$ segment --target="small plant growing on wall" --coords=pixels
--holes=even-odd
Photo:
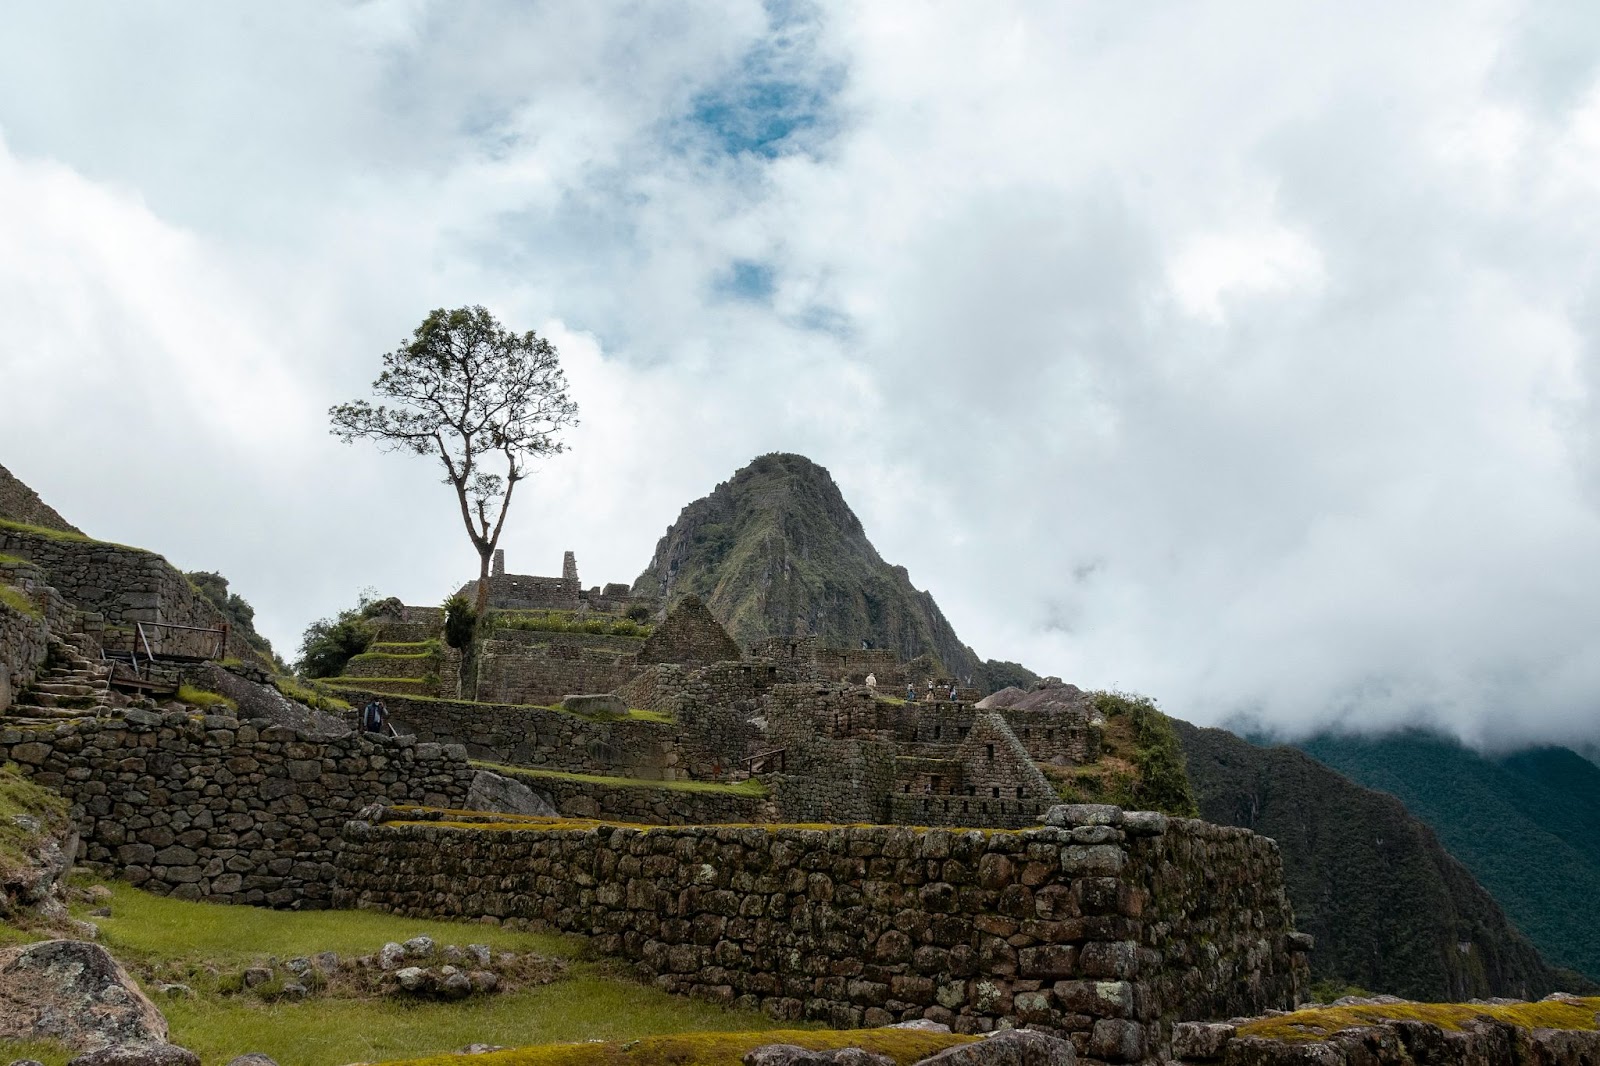
[[[443,605],[445,619],[444,624],[444,641],[451,647],[459,650],[467,647],[473,639],[478,617],[472,603],[464,596],[458,593],[448,598]]]

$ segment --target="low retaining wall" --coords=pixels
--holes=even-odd
[[[674,724],[624,719],[606,720],[540,707],[411,698],[386,694],[383,701],[397,727],[423,741],[464,745],[471,757],[520,766],[645,778],[671,779],[688,775],[692,768],[683,764],[675,742],[677,728]]]
[[[374,802],[461,807],[474,774],[462,749],[356,733],[332,738],[309,736],[291,728],[221,716],[129,710],[120,718],[68,720],[54,726],[0,728],[0,761],[11,760],[37,782],[60,791],[71,802],[80,837],[79,857],[148,890],[186,898],[278,906],[325,907],[331,898],[341,827]]]
[[[902,827],[600,827],[554,831],[409,823],[349,825],[338,860],[338,903],[420,917],[489,918],[589,935],[598,949],[634,960],[642,976],[664,989],[763,1010],[779,1019],[814,1019],[845,1028],[929,1017],[970,1033],[1011,1022],[1068,1035],[1083,1054],[1111,1062],[1138,1062],[1159,1053],[1175,1020],[1245,1014],[1292,1006],[1306,977],[1304,938],[1294,933],[1275,843],[1246,831],[1107,808],[1084,808],[1083,820],[1111,822],[1016,831],[918,830]]]
[[[698,825],[724,823],[769,822],[773,816],[772,805],[768,797],[727,791],[682,789],[631,783],[623,784],[535,774],[517,774],[509,768],[487,767],[497,773],[514,778],[547,797],[559,814],[580,818],[600,818],[655,825]]]

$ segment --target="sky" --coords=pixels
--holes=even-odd
[[[571,548],[586,584],[634,580],[677,511],[763,452],[798,451],[829,468],[884,558],[907,566],[977,652],[1090,686],[1142,692],[1196,723],[1250,720],[1285,734],[1430,723],[1482,745],[1600,738],[1600,288],[1600,6],[1581,2],[1251,3],[625,2],[105,3],[7,5],[0,30],[0,461],[92,536],[155,548],[184,569],[220,570],[256,609],[260,629],[291,659],[306,623],[350,605],[365,587],[432,605],[476,572],[451,492],[428,463],[329,436],[326,408],[365,395],[381,359],[433,308],[483,304],[511,329],[535,329],[558,347],[583,421],[519,491],[503,541],[512,571],[554,574]]]

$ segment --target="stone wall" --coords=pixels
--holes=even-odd
[[[28,607],[14,607],[0,600],[0,713],[9,708],[19,692],[39,675],[48,658],[50,635],[71,633],[80,621],[77,612],[67,604],[57,591],[45,583],[43,572],[31,562],[20,561],[0,561],[0,583],[10,588],[27,602]],[[98,653],[96,647],[82,649],[91,656]]]
[[[674,724],[625,719],[589,718],[568,712],[540,707],[392,697],[385,697],[385,703],[398,730],[414,734],[419,741],[462,745],[473,758],[518,766],[651,779],[671,779],[690,776],[696,768],[680,749]]]
[[[559,702],[566,694],[612,693],[637,674],[639,669],[632,654],[569,644],[554,644],[536,647],[512,641],[490,640],[480,644],[477,661],[477,697],[484,701],[509,704],[547,704]]]
[[[53,536],[0,526],[0,553],[19,556],[35,564],[68,603],[101,615],[107,628],[103,639],[107,647],[132,648],[133,638],[129,632],[134,622],[162,623],[206,629],[221,628],[227,619],[175,568],[159,555],[140,549],[65,536]],[[156,653],[206,654],[211,650],[212,638],[198,634],[166,633],[152,629],[146,636]],[[260,662],[260,656],[238,635],[230,635],[226,653],[247,661]]]
[[[38,783],[60,791],[72,804],[81,839],[79,857],[148,890],[185,898],[280,906],[325,907],[330,900],[340,831],[361,809],[374,802],[461,806],[474,774],[462,749],[358,734],[318,738],[290,728],[226,717],[130,710],[121,718],[68,720],[51,727],[0,727],[0,762],[12,760]]]
[[[710,791],[578,779],[549,775],[509,773],[516,779],[546,797],[559,813],[570,817],[607,819],[655,825],[699,825],[725,823],[765,823],[775,819],[771,804],[765,796],[718,790]]]
[[[656,627],[639,652],[639,663],[670,663],[706,665],[742,659],[742,651],[699,598],[691,594],[682,598]]]
[[[1247,831],[1106,808],[1080,808],[1060,821],[1088,822],[1015,832],[866,826],[817,829],[774,827],[593,828],[556,831],[352,823],[338,858],[338,902],[419,917],[488,918],[588,935],[599,950],[633,959],[642,977],[664,989],[765,1011],[776,1018],[851,1027],[927,1018],[973,1033],[1008,1022],[1065,1034],[1086,1055],[1109,1062],[1136,1062],[1157,1056],[1176,1020],[1293,1006],[1307,971],[1284,892],[1276,845]]]

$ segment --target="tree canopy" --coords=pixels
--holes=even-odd
[[[347,444],[360,438],[375,440],[381,448],[435,456],[445,469],[445,482],[454,488],[464,525],[481,561],[476,613],[481,616],[487,604],[489,567],[516,485],[527,477],[531,460],[565,451],[559,431],[577,423],[577,405],[569,396],[557,349],[532,331],[519,334],[506,329],[482,306],[433,310],[404,343],[382,357],[382,371],[371,387],[379,402],[357,400],[330,408],[331,432]]]

